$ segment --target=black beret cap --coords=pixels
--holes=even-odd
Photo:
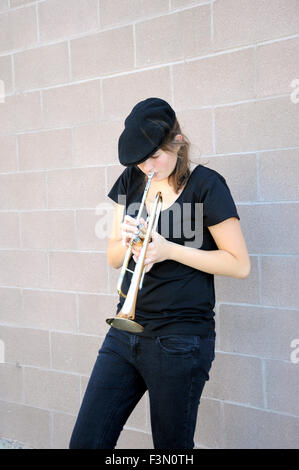
[[[139,102],[135,105],[130,113],[125,120],[125,128],[119,138],[118,145],[119,160],[122,165],[127,166],[132,166],[141,163],[155,153],[168,135],[174,124],[176,119],[175,112],[165,100],[158,98],[152,97]],[[164,124],[154,121],[164,121]]]

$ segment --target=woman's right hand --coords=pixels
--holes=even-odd
[[[133,237],[135,237],[139,230],[137,227],[138,223],[136,219],[128,215],[125,215],[124,220],[121,224],[120,227],[121,231],[122,243],[125,246],[129,246],[129,243]],[[143,218],[139,218],[139,223],[145,224],[145,222]]]

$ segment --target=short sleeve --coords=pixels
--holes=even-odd
[[[118,178],[108,193],[108,197],[118,204],[122,204],[125,205],[124,198],[127,194],[128,182],[128,177],[127,170],[124,170],[120,176]]]
[[[232,217],[236,217],[240,220],[237,209],[226,181],[219,173],[216,173],[206,179],[203,198],[203,225],[206,227],[214,225]]]

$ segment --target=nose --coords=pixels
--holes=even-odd
[[[146,174],[147,172],[147,174],[154,170],[152,162],[148,160],[147,160],[142,164],[144,165],[143,168]]]

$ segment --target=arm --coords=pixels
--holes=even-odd
[[[124,206],[117,204],[115,206],[113,221],[112,231],[110,236],[108,240],[107,251],[107,256],[108,264],[112,267],[116,269],[120,268],[122,266],[123,262],[127,249],[127,247],[123,245],[120,228],[121,223],[123,219],[124,211]]]
[[[180,245],[169,241],[168,254],[168,258],[179,262],[208,273],[213,274],[227,276],[244,279],[249,276],[250,270],[250,261],[239,221],[236,217],[232,217],[218,224],[208,227],[209,230],[219,250],[208,251]]]

